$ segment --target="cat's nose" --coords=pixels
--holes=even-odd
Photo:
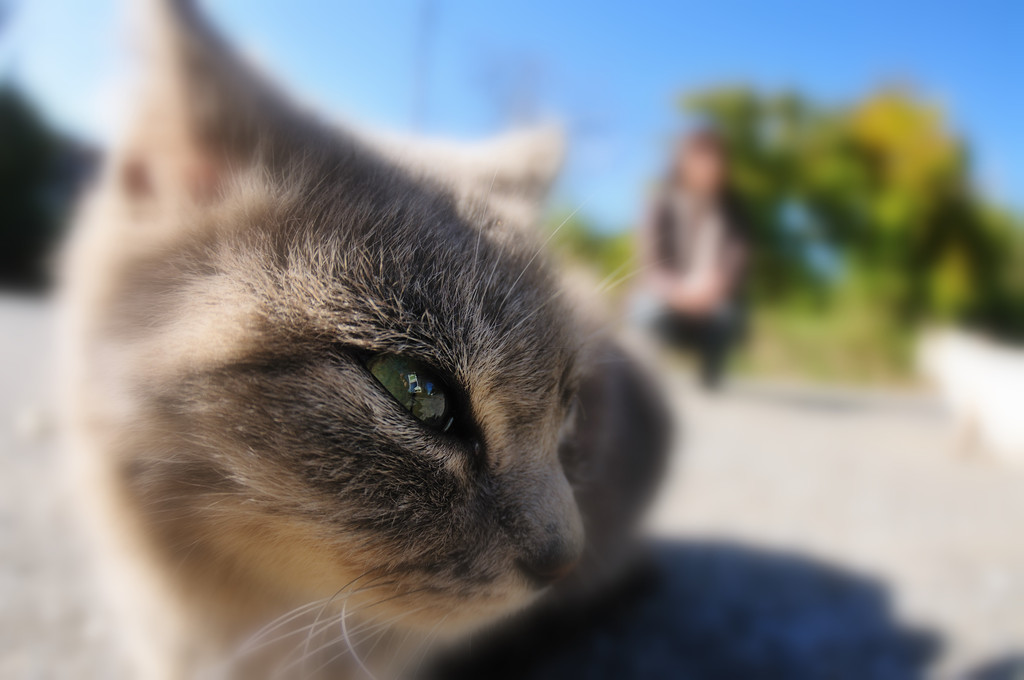
[[[522,558],[518,562],[520,568],[530,581],[538,587],[545,587],[565,578],[574,570],[578,563],[582,552],[569,542],[559,540],[551,543],[542,549]]]

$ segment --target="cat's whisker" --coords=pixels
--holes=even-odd
[[[328,629],[335,621],[338,615],[334,615],[327,619],[312,622],[299,628],[293,629],[268,639],[253,643],[244,651],[250,654],[261,649],[284,640],[290,637],[306,632],[311,636],[319,635],[322,631]],[[388,582],[364,588],[353,592],[353,594],[377,587],[381,587],[392,584]],[[303,613],[308,613],[309,607],[306,611],[292,617],[292,620]],[[316,602],[319,604],[324,601],[321,600]]]
[[[346,610],[347,600],[342,607],[341,620],[342,632],[345,642],[352,657],[360,669],[372,680],[376,680],[374,675],[366,666],[363,661],[356,652],[354,645],[347,627],[347,621]]]
[[[651,265],[646,265],[648,266],[641,267],[618,279],[603,288],[599,288],[597,292],[607,294],[625,282],[634,277],[651,269]]]
[[[362,626],[349,630],[347,626],[347,616],[365,612],[384,603],[421,592],[428,591],[427,586],[393,595],[376,601],[371,604],[363,606],[355,612],[346,614],[348,602],[347,598],[343,603],[341,616],[335,618],[340,618],[345,641],[349,644],[353,657],[362,665],[353,647],[355,643],[350,636],[366,627]],[[384,623],[384,625],[390,625],[395,621],[428,608],[424,605],[417,608],[403,612]],[[382,629],[382,634],[388,632]],[[333,642],[339,642],[340,638]],[[373,677],[367,669],[368,674]]]
[[[612,280],[625,268],[633,263],[636,258],[634,254],[629,257],[605,277],[598,284],[595,288],[595,292],[600,293],[608,283]]]
[[[408,612],[404,612],[381,623],[377,626],[368,634],[356,641],[356,644],[366,641],[377,634],[378,639],[371,648],[367,651],[366,656],[369,656],[379,643],[386,636],[389,631],[389,627],[400,621],[404,618],[422,609],[422,608]],[[321,671],[347,654],[351,653],[349,648],[347,647],[325,661],[318,667],[310,672],[309,675],[314,676]],[[314,652],[323,650],[331,646],[336,645],[343,640],[343,636],[338,636],[325,645]]]
[[[387,628],[381,627],[376,632],[377,638],[364,655],[368,658],[371,657],[374,651],[380,643],[387,635],[389,631]],[[421,607],[408,612],[404,612],[398,616],[393,618],[387,622],[388,626],[407,616],[422,611],[426,607]],[[363,638],[363,640],[367,639],[368,636]]]
[[[309,626],[303,628],[303,629],[312,628],[309,634],[310,638],[318,636],[325,631],[328,630],[340,620],[340,613],[318,622],[320,623],[315,622]],[[372,623],[372,618],[364,624],[360,625],[356,630],[361,630]],[[347,603],[348,599],[347,596],[343,603]]]
[[[334,637],[329,640],[316,646],[300,651],[298,646],[291,649],[290,652],[282,657],[278,666],[275,670],[274,675],[283,678],[288,676],[288,671],[302,665],[307,660],[338,641]],[[335,624],[340,620],[340,614],[335,614],[320,623],[324,626],[315,634],[318,636]],[[283,636],[282,639],[286,638],[288,636]]]
[[[285,634],[274,640],[275,642],[286,638],[303,631],[308,631],[304,643],[300,659],[306,658],[320,650],[338,642],[340,638],[312,650],[310,648],[313,638],[337,623],[341,618],[340,613],[322,621],[323,608],[313,623],[299,629]],[[429,588],[421,588],[395,594],[388,597],[382,598],[362,606],[347,615],[361,614],[384,603],[427,590]],[[342,612],[347,611],[348,603],[351,596],[363,591],[394,584],[389,581],[366,586],[345,594],[342,604]],[[373,625],[373,619],[350,630],[350,635],[359,632]],[[424,606],[413,610],[404,612],[394,619],[412,614],[426,608]],[[338,591],[331,599],[336,599],[342,591]],[[327,606],[332,603],[328,601]]]
[[[530,259],[508,289],[499,306],[503,306],[510,296],[519,282],[533,263],[541,254],[546,248],[551,241],[564,226],[569,223],[574,216],[589,202],[590,198],[588,197],[561,222],[548,236],[534,255]]]
[[[280,615],[265,625],[258,631],[247,638],[246,642],[241,645],[243,649],[250,643],[256,642],[269,633],[299,617],[316,607],[329,602],[332,597],[326,597],[308,602]]]
[[[263,648],[286,638],[295,633],[295,630],[284,635],[274,637],[269,640],[260,640],[265,636],[298,618],[329,599],[323,598],[306,603],[284,613],[268,623],[258,631],[247,638],[230,654],[223,660],[221,672],[226,675],[228,670],[241,659]]]
[[[347,584],[341,589],[331,596],[315,600],[299,606],[282,614],[266,624],[259,630],[247,638],[242,644],[238,646],[237,653],[241,655],[247,654],[306,630],[316,622],[280,635],[266,639],[270,634],[295,620],[307,614],[317,607],[327,607],[341,591],[353,584],[357,578]]]
[[[317,614],[312,625],[315,627],[325,611],[341,593],[369,574],[371,570],[367,570],[355,578],[336,592],[323,606]],[[304,653],[308,652],[308,650],[311,640],[313,628],[311,628],[305,639],[304,647]],[[349,598],[354,593],[350,593],[345,596],[343,603],[343,612]]]
[[[388,632],[389,627],[424,608],[406,611],[383,621],[371,619],[349,630],[349,635],[354,636],[360,633],[364,634],[354,642],[357,644],[365,641],[376,635],[382,636]],[[306,661],[323,651],[327,650],[343,641],[344,635],[340,634],[331,638],[319,646],[308,651],[286,665],[277,670],[277,674],[282,674],[295,668],[304,665]],[[349,652],[348,647],[326,661],[319,667],[307,675],[312,676]],[[335,625],[341,622],[344,614],[344,610],[331,618],[330,624]],[[355,613],[348,613],[347,616],[351,616]]]
[[[474,263],[473,268],[474,273],[478,271],[479,259],[478,260],[480,242],[483,232],[482,228],[478,226],[477,231],[473,260]],[[484,202],[485,206],[489,201],[493,189],[495,180],[499,170],[496,167],[491,179],[486,198]]]
[[[532,319],[549,304],[553,302],[566,293],[565,289],[559,289],[545,300],[545,301],[537,306],[527,315],[508,331],[508,333],[512,333],[520,328]]]
[[[625,264],[629,264],[630,260],[626,262],[615,269],[615,270],[599,283],[595,290],[596,293],[606,293],[612,290],[628,279],[633,277],[646,270],[647,267],[639,268],[622,277],[617,280],[612,280],[613,276],[622,269]],[[565,288],[560,288],[546,300],[535,308],[530,314],[526,316],[510,329],[511,333],[527,323],[534,317],[545,307],[559,297],[567,292]],[[599,327],[602,332],[614,322],[610,320]]]

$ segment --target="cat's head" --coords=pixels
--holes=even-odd
[[[559,456],[559,441],[573,401],[581,350],[580,332],[529,226],[558,167],[560,141],[549,132],[514,135],[470,149],[377,141],[323,125],[288,102],[242,64],[196,20],[184,2],[174,5],[155,44],[155,70],[135,128],[113,156],[90,209],[91,246],[82,255],[95,270],[93,331],[103,340],[90,370],[104,391],[97,401],[122,478],[144,529],[183,578],[205,579],[283,602],[335,595],[349,607],[420,626],[467,625],[520,607],[573,565],[583,548],[581,520]]]

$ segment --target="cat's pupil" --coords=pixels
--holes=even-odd
[[[447,431],[454,421],[451,402],[446,392],[442,382],[432,370],[421,362],[405,357],[389,354],[382,354],[372,357],[366,364],[370,371],[387,391],[416,418],[428,426],[441,431]]]

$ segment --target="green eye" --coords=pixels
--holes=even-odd
[[[367,367],[388,392],[415,417],[426,425],[443,432],[447,431],[453,424],[452,405],[442,382],[430,368],[415,360],[400,356],[388,354],[380,354],[367,361]]]

